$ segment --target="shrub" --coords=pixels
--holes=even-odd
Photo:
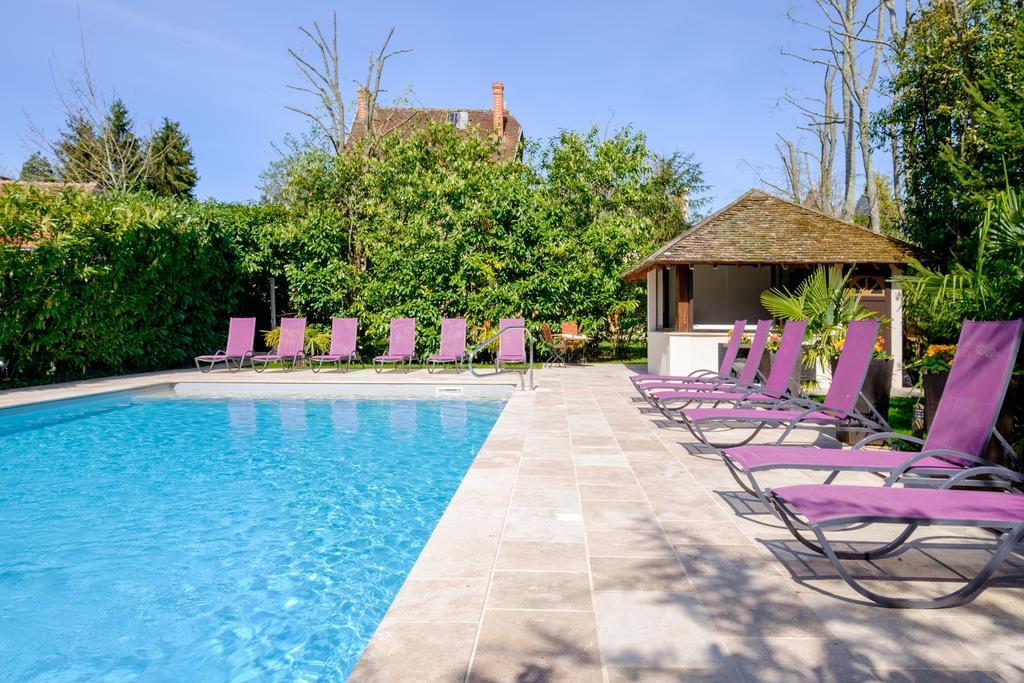
[[[13,377],[20,382],[57,381],[99,375],[183,367],[197,354],[223,346],[229,316],[235,313],[241,290],[241,270],[230,235],[217,224],[204,218],[202,205],[142,195],[90,195],[69,190],[57,195],[9,185],[0,195],[0,357],[10,361]]]

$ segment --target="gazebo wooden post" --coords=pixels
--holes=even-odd
[[[693,272],[690,265],[676,265],[678,298],[676,312],[676,332],[692,332],[692,298]]]

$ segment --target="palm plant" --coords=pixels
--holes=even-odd
[[[910,304],[945,321],[950,318],[957,323],[965,318],[982,319],[1010,319],[1024,315],[1024,202],[1018,191],[1008,188],[995,195],[988,203],[985,215],[975,234],[976,246],[972,263],[955,262],[945,274],[915,261],[911,263],[912,272],[896,278]]]
[[[331,338],[330,328],[324,325],[312,324],[305,328],[304,351],[307,355],[326,354],[330,348]],[[263,332],[264,342],[269,349],[276,349],[280,340],[280,327]]]
[[[849,322],[874,317],[873,313],[860,305],[860,295],[847,286],[852,271],[844,274],[840,266],[829,268],[820,265],[793,291],[783,288],[774,288],[761,293],[761,303],[773,317],[785,320],[807,320],[807,333],[809,341],[805,348],[805,358],[816,365],[823,365],[831,359],[845,337],[846,327]]]

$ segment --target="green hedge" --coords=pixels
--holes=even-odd
[[[69,191],[56,195],[9,186],[0,192],[0,357],[10,362],[12,379],[18,383],[35,383],[185,366],[196,353],[211,352],[224,345],[228,317],[236,311],[242,288],[241,268],[230,235],[202,204],[159,199],[148,196],[98,196]]]

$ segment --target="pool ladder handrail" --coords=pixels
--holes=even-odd
[[[469,350],[468,355],[467,367],[471,375],[478,378],[509,373],[520,373],[521,391],[527,390],[526,377],[529,376],[529,389],[533,391],[536,387],[534,380],[534,338],[531,332],[525,325],[511,325],[500,329],[495,333]],[[523,329],[529,341],[528,369],[523,371],[515,370],[504,370],[498,369],[494,374],[480,374],[474,369],[473,360],[476,353],[487,347],[507,331]]]

